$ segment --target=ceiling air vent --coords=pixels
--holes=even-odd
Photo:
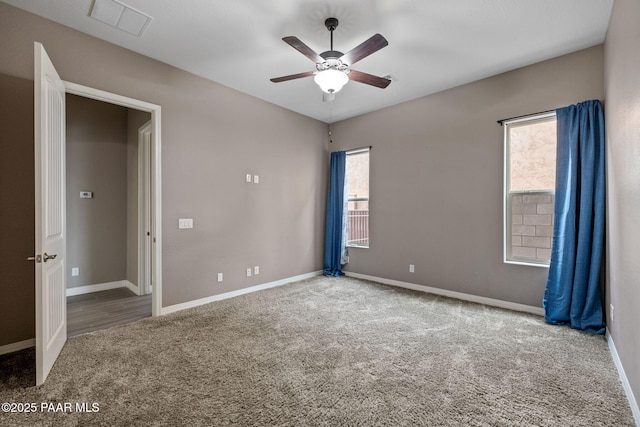
[[[151,17],[128,6],[116,0],[95,0],[90,15],[92,18],[127,32],[136,36],[141,36],[148,26],[152,19]]]

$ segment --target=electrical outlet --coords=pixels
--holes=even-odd
[[[247,268],[246,271],[246,275],[247,277],[251,277],[252,275],[252,270],[251,268]]]
[[[259,266],[255,266],[254,269],[254,275],[259,275],[260,271]]]
[[[246,174],[246,181],[247,183],[251,183],[252,181],[252,175],[250,174]]]
[[[413,264],[409,264],[409,272],[411,273],[415,273],[415,265]]]
[[[612,323],[614,320],[614,308],[613,304],[610,304],[610,319]]]
[[[74,267],[73,269],[72,267],[71,274],[73,276],[79,276],[79,267]]]
[[[218,283],[223,282],[223,272],[222,274],[221,272],[217,274],[217,281]]]
[[[253,180],[255,184],[259,184],[260,180],[259,182],[259,177],[258,175],[254,175],[253,178]]]

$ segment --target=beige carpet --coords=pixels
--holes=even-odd
[[[547,325],[537,317],[352,279],[322,277],[242,296],[155,319],[148,319],[69,340],[44,387],[20,387],[19,369],[3,367],[7,374],[0,389],[0,402],[37,403],[37,413],[0,413],[0,425],[84,425],[127,426],[163,425],[258,426],[283,425],[320,426],[521,426],[634,426],[632,416],[604,338],[588,335],[566,328]],[[64,413],[40,412],[41,403],[72,403],[74,410]],[[77,413],[75,403],[98,404],[99,412]]]

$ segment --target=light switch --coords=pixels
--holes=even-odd
[[[79,276],[79,267],[74,267],[73,269],[72,267],[71,274],[73,276]]]
[[[259,183],[259,177],[258,175],[254,175],[253,178],[254,183],[257,184]]]
[[[178,225],[179,229],[192,229],[193,227],[193,219],[179,219],[179,223]]]
[[[223,272],[222,274],[221,272],[217,274],[217,282],[223,282]]]
[[[250,174],[246,174],[246,181],[247,183],[251,183],[252,181],[252,175]]]
[[[260,271],[259,266],[254,266],[254,275],[259,275]]]

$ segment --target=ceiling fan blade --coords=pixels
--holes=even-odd
[[[294,36],[287,36],[282,38],[282,40],[307,57],[315,63],[321,63],[325,60],[321,56],[296,37]]]
[[[271,78],[270,80],[275,83],[292,80],[307,77],[313,76],[314,72],[310,71],[309,72],[305,72],[296,74],[289,75],[275,78]]]
[[[323,92],[322,102],[330,102],[334,100],[335,98],[335,92],[333,93],[329,93]]]
[[[376,34],[345,54],[340,58],[342,62],[349,66],[350,66],[388,45],[388,41],[380,34]]]
[[[349,79],[355,81],[366,84],[385,89],[391,82],[391,80],[386,78],[380,77],[366,73],[354,70],[351,70],[348,75]]]

